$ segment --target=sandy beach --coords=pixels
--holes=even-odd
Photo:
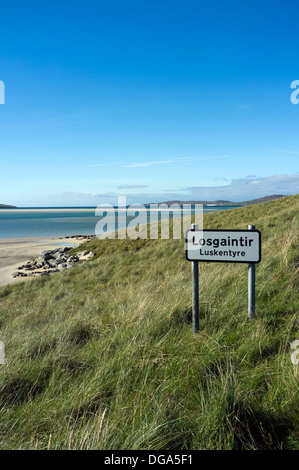
[[[13,274],[16,268],[31,258],[41,253],[42,251],[54,249],[60,246],[77,246],[86,240],[82,238],[65,238],[58,237],[54,238],[18,239],[0,239],[0,286],[1,286],[11,283],[20,282],[27,278],[13,278]]]

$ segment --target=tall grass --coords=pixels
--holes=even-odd
[[[247,322],[247,265],[204,263],[200,264],[200,332],[192,334],[191,266],[185,259],[183,240],[96,240],[88,242],[84,248],[93,249],[97,254],[94,260],[61,273],[0,289],[0,337],[6,348],[6,363],[0,367],[0,445],[2,449],[287,449],[299,449],[298,420],[298,366],[292,365],[290,343],[298,337],[298,270],[299,266],[298,221],[299,196],[294,196],[263,204],[204,215],[204,228],[245,228],[252,223],[262,232],[262,261],[256,271],[256,321]]]

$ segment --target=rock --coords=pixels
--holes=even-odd
[[[14,278],[19,277],[27,277],[27,274],[25,273],[15,272],[17,273],[13,274],[13,276]]]
[[[58,270],[61,271],[67,269],[68,265],[67,267],[67,264],[62,264],[58,266]]]
[[[54,260],[49,261],[48,264],[50,267],[55,268],[59,265],[59,261],[58,261],[54,259]]]
[[[74,247],[66,246],[64,247],[60,247],[53,250],[47,250],[42,252],[39,256],[31,258],[27,263],[17,268],[18,271],[13,274],[13,277],[21,277],[43,275],[48,275],[52,273],[62,271],[72,267],[83,258],[87,259],[96,255],[93,252],[85,251],[76,255],[68,256],[67,252]],[[64,238],[71,238],[88,239],[95,238],[95,236],[72,236]],[[20,272],[20,270],[31,271],[28,273]]]
[[[43,257],[44,261],[48,261],[56,258],[52,255],[54,254],[47,253],[49,254],[45,254]]]
[[[64,248],[60,248],[58,251],[62,253],[64,253],[70,250],[72,248],[70,247],[62,247]]]

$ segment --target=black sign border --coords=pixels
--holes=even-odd
[[[259,230],[253,229],[255,230],[241,229],[211,229],[193,230],[189,229],[186,231],[185,238],[185,251],[186,259],[187,261],[196,262],[207,262],[228,263],[249,264],[251,263],[256,264],[260,263],[262,258],[261,253],[261,233]],[[198,260],[190,259],[189,260],[186,246],[188,242],[187,235],[188,232],[195,232],[193,233],[200,232],[242,232],[251,233],[255,232],[259,234],[259,259],[256,261],[240,261],[218,260]]]

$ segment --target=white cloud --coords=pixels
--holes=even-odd
[[[227,185],[211,187],[204,187],[200,186],[196,187],[188,187],[183,189],[190,191],[191,199],[214,200],[219,199],[237,201],[243,201],[275,194],[282,194],[287,195],[294,194],[299,192],[299,175],[275,175],[267,177],[254,177],[250,175],[249,177],[234,179]]]
[[[140,167],[146,167],[158,164],[167,164],[172,163],[175,161],[173,160],[166,160],[162,161],[155,161],[139,163],[130,164],[126,164],[123,166],[129,168]]]
[[[130,185],[123,184],[125,185],[121,185],[117,186],[117,189],[139,189],[146,188],[150,187],[148,185],[144,185],[140,184],[141,185],[136,184]]]
[[[96,193],[66,192],[57,196],[47,197],[53,201],[53,205],[88,206],[96,206],[100,204],[117,204],[119,195],[127,195],[127,204],[138,203],[144,204],[174,200],[190,201],[203,200],[211,201],[218,200],[226,200],[238,202],[254,199],[275,194],[288,195],[299,193],[299,174],[295,175],[276,175],[265,177],[254,177],[250,175],[244,178],[234,179],[228,184],[210,187],[209,186],[187,187],[156,192],[142,192],[134,193],[129,191]],[[144,189],[146,185],[137,185],[120,185],[117,189]]]
[[[128,164],[123,165],[124,167],[129,168],[146,167],[159,164],[167,164],[179,162],[182,162],[206,159],[219,159],[230,158],[226,155],[214,155],[210,156],[187,156],[175,158],[168,160],[153,161]]]

